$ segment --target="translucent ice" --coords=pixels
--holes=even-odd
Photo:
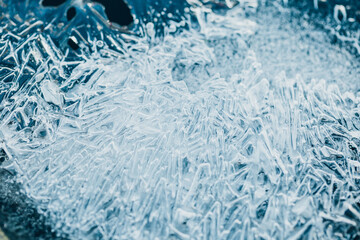
[[[23,81],[5,81],[15,70],[1,66],[2,86],[6,90],[1,103],[1,123],[0,128],[1,146],[8,156],[2,167],[17,173],[17,180],[23,184],[25,193],[38,204],[38,211],[47,217],[52,228],[75,239],[322,239],[336,238],[354,239],[360,232],[359,179],[360,115],[359,75],[360,67],[357,59],[339,46],[331,44],[327,34],[300,18],[295,19],[290,15],[297,11],[249,0],[245,1],[225,1],[231,9],[214,12],[197,1],[192,6],[191,13],[197,20],[183,20],[165,28],[162,41],[155,39],[154,25],[145,24],[145,37],[123,34],[111,44],[112,35],[85,39],[91,49],[71,58],[64,56],[48,35],[36,33],[28,40],[26,49],[20,46],[15,51],[11,46],[11,30],[0,39],[0,49],[9,49],[2,59],[12,59],[20,76],[32,76]],[[19,51],[25,61],[17,65]],[[175,34],[171,29],[188,26]],[[121,51],[113,50],[117,43]],[[44,47],[39,50],[36,40]]]

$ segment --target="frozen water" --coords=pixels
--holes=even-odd
[[[360,176],[359,167],[360,127],[359,62],[352,55],[330,41],[327,34],[313,26],[306,20],[292,16],[296,11],[283,8],[277,4],[265,6],[262,2],[247,0],[235,5],[235,1],[226,1],[231,10],[214,12],[195,1],[189,1],[193,6],[188,10],[196,17],[196,21],[184,20],[165,28],[162,40],[156,38],[154,24],[146,23],[144,37],[123,34],[112,44],[120,43],[121,51],[114,51],[103,38],[86,38],[92,52],[84,54],[72,61],[57,48],[48,35],[36,33],[27,40],[27,50],[19,46],[15,52],[11,47],[12,32],[5,33],[0,40],[0,52],[10,49],[5,55],[1,53],[2,61],[13,58],[17,64],[20,51],[23,62],[14,69],[1,66],[2,88],[6,94],[2,95],[0,132],[1,146],[8,156],[2,167],[17,173],[17,180],[23,184],[25,193],[38,204],[38,211],[46,216],[54,229],[76,239],[353,239],[360,233]],[[12,76],[12,71],[19,71],[21,77],[31,76],[25,80],[4,81]],[[189,26],[175,34],[179,26]],[[40,41],[44,49],[37,48],[36,41]]]

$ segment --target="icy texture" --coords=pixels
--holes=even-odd
[[[360,1],[356,0],[287,0],[282,1],[289,6],[293,6],[302,10],[303,16],[305,18],[311,18],[310,22],[321,27],[330,33],[333,42],[340,41],[345,49],[346,48],[354,55],[360,56],[360,47],[359,43],[360,37]]]
[[[145,27],[148,36],[144,38],[123,35],[131,44],[122,43],[123,55],[112,51],[103,41],[87,39],[92,51],[91,55],[82,56],[83,60],[72,63],[61,57],[54,59],[55,64],[41,63],[42,67],[12,95],[8,95],[2,102],[0,136],[3,140],[2,146],[9,158],[3,164],[5,168],[15,171],[28,196],[38,202],[38,210],[49,218],[54,229],[68,234],[74,239],[319,239],[339,238],[352,239],[360,232],[360,174],[359,169],[360,125],[359,64],[352,56],[327,40],[327,35],[306,24],[305,20],[290,23],[289,10],[270,6],[255,13],[259,3],[248,0],[225,12],[216,13],[200,6],[191,8],[198,22],[180,22],[180,26],[191,26],[177,35],[165,34],[163,41],[154,45],[153,26],[150,22]],[[175,32],[176,26],[169,26],[164,32]],[[11,44],[4,36],[0,44]],[[49,46],[55,57],[57,47]],[[69,77],[61,66],[69,67]]]

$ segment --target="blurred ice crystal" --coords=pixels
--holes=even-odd
[[[112,31],[110,26],[91,15],[87,23],[75,18],[66,28],[56,14],[52,23],[37,19],[35,10],[24,16],[11,14],[18,5],[13,3],[10,7],[0,0],[1,10],[8,9],[1,15],[0,62],[0,127],[1,147],[8,157],[1,167],[15,172],[27,195],[38,203],[38,211],[47,217],[53,229],[75,239],[355,239],[360,234],[360,175],[359,168],[360,126],[359,61],[342,48],[333,44],[326,33],[313,26],[305,19],[292,17],[297,11],[282,8],[277,2],[247,1],[211,1],[218,6],[226,6],[226,12],[212,12],[205,2],[191,1],[190,16],[168,22],[161,40],[154,42],[156,26],[145,19],[135,30],[142,28],[145,35]],[[73,0],[81,15],[93,12],[91,4]],[[79,40],[80,49],[72,51],[65,45],[70,35]],[[188,26],[175,34],[170,30]],[[67,30],[57,34],[57,27]],[[63,5],[63,13],[69,5]]]

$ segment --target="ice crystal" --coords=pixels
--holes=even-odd
[[[255,1],[225,1],[229,8],[225,11],[211,11],[209,6],[190,0],[192,18],[166,25],[161,40],[156,39],[157,26],[148,21],[143,27],[145,36],[130,35],[94,37],[89,36],[86,40],[90,50],[77,56],[63,55],[48,34],[36,32],[23,43],[13,48],[11,39],[18,37],[9,30],[0,40],[2,65],[0,69],[2,90],[0,137],[2,141],[1,146],[7,156],[2,167],[17,173],[17,180],[23,184],[25,193],[38,204],[38,211],[48,218],[53,228],[75,239],[304,239],[355,238],[360,233],[360,174],[359,170],[360,124],[359,66],[358,60],[328,39],[328,35],[303,19],[290,16],[295,11],[283,8],[276,4],[265,7]],[[13,59],[15,69],[4,66],[5,59]],[[180,31],[175,30],[187,26]]]

